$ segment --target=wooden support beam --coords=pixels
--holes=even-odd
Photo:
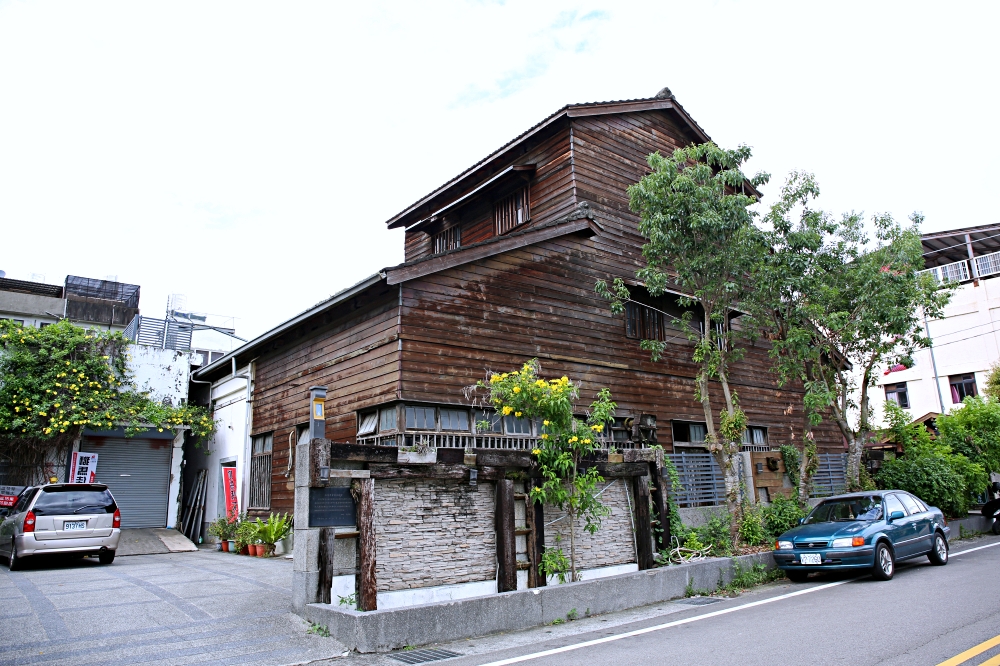
[[[334,541],[336,537],[335,528],[331,527],[320,528],[319,549],[319,593],[317,597],[321,603],[328,604],[332,603],[331,595],[332,579],[334,575]]]
[[[440,464],[403,466],[394,464],[370,464],[371,477],[377,479],[447,479],[461,481],[469,481],[469,468],[463,465],[444,465]],[[503,478],[503,470],[490,467],[479,467],[478,472],[478,481],[491,481]]]
[[[533,502],[529,499],[526,503],[526,522],[531,531],[527,538],[527,555],[531,565],[528,574],[528,588],[546,586],[545,576],[540,573],[539,568],[544,550],[544,522],[543,507],[541,503]],[[538,480],[530,480],[527,486],[530,499],[530,488],[538,484]]]
[[[359,609],[363,611],[377,610],[376,547],[374,516],[374,479],[355,480],[352,485],[355,492],[357,503],[357,524],[359,535],[358,543],[359,559],[359,567],[357,587]]]
[[[650,495],[646,476],[637,476],[632,478],[632,484],[635,503],[634,509],[635,515],[636,556],[639,570],[644,570],[653,568],[652,537],[651,524],[649,507],[650,501]]]
[[[601,476],[608,478],[626,478],[643,476],[649,473],[648,464],[644,462],[636,462],[614,463],[602,462],[588,463],[586,462],[581,465],[581,469],[585,469],[589,467],[596,467]]]
[[[325,442],[329,448],[331,460],[345,461],[396,463],[398,455],[398,447],[390,446],[371,446],[331,442],[330,440],[317,440]]]
[[[657,550],[664,550],[670,545],[670,528],[665,489],[665,483],[661,476],[660,471],[655,463],[649,463],[650,474],[653,484],[652,496],[653,506],[656,513],[655,519],[658,523],[659,531],[654,533]]]
[[[535,463],[529,452],[518,450],[478,450],[476,453],[477,465],[482,466],[507,467],[512,467],[525,468],[534,466]]]
[[[496,481],[495,525],[496,531],[497,557],[499,565],[498,580],[498,592],[513,591],[517,589],[516,573],[517,569],[516,556],[516,548],[513,481],[506,479]]]

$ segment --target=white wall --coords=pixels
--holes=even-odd
[[[172,405],[177,406],[188,401],[188,390],[191,362],[197,362],[198,357],[188,352],[177,351],[133,344],[129,349],[129,367],[133,374],[135,384],[138,390],[150,393],[153,398],[160,401],[168,399]]]
[[[982,391],[989,367],[1000,359],[1000,278],[988,278],[980,281],[978,286],[971,282],[961,285],[955,292],[941,319],[929,321],[930,336],[933,341],[933,355],[937,370],[936,383],[930,350],[922,350],[914,354],[914,367],[901,371],[882,374],[886,368],[880,368],[876,386],[871,389],[872,424],[882,424],[885,398],[884,385],[906,382],[910,405],[908,412],[914,419],[930,412],[948,412],[961,406],[952,401],[949,376],[974,373],[978,390]]]

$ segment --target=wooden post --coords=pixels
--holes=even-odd
[[[320,528],[319,547],[319,589],[317,597],[321,603],[328,604],[332,603],[331,592],[334,569],[334,556],[335,528],[331,527]]]
[[[374,480],[369,478],[355,481],[354,486],[357,497],[357,525],[359,533],[358,541],[359,559],[359,567],[357,587],[359,609],[363,611],[372,611],[377,609],[376,548],[376,544],[374,524]]]
[[[539,569],[545,549],[545,528],[543,504],[540,502],[532,503],[532,532],[530,536],[534,543],[532,552],[529,544],[529,551],[534,553],[532,561],[532,569],[535,577],[533,585],[531,576],[529,573],[529,587],[541,587],[547,585],[546,577]],[[541,485],[539,479],[531,479],[531,486]]]
[[[650,463],[650,475],[653,482],[653,489],[652,493],[653,505],[656,511],[660,529],[659,533],[654,532],[657,550],[664,550],[670,545],[670,527],[664,486],[666,486],[661,476],[661,472],[656,463]]]
[[[496,482],[495,522],[497,549],[497,557],[499,565],[498,580],[498,592],[513,591],[517,589],[516,569],[516,541],[515,530],[513,481],[508,479],[501,479]]]
[[[635,476],[632,480],[635,502],[635,520],[637,559],[639,571],[653,568],[652,543],[652,533],[649,507],[650,495],[646,476]]]
[[[528,588],[540,587],[538,580],[539,575],[540,553],[537,546],[535,515],[536,506],[530,496],[531,483],[527,483],[527,492],[525,496],[525,524],[528,530],[526,537],[526,554],[529,562],[528,577]]]

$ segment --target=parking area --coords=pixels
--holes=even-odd
[[[243,557],[209,550],[119,557],[111,566],[101,566],[95,558],[33,562],[20,572],[9,572],[4,565],[0,574],[0,666],[54,663],[93,664],[191,664],[208,662],[222,664],[302,664],[341,656],[345,650],[337,641],[307,633],[308,624],[290,612],[291,560]]]

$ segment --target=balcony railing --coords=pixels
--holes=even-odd
[[[540,438],[531,436],[514,436],[492,433],[476,434],[432,432],[423,433],[413,432],[393,433],[358,437],[356,442],[361,445],[382,446],[426,446],[436,448],[530,450],[539,446]],[[644,448],[640,442],[614,441],[608,439],[598,439],[598,449],[607,450],[611,444],[618,450]]]
[[[157,319],[136,315],[124,331],[125,337],[137,344],[165,349],[186,351],[191,349],[191,339],[193,327],[190,323],[171,320]]]
[[[993,253],[974,257],[975,267],[975,274],[971,271],[970,260],[963,260],[919,271],[918,274],[929,274],[933,276],[936,282],[965,282],[973,279],[974,275],[983,278],[1000,274],[1000,252]]]

